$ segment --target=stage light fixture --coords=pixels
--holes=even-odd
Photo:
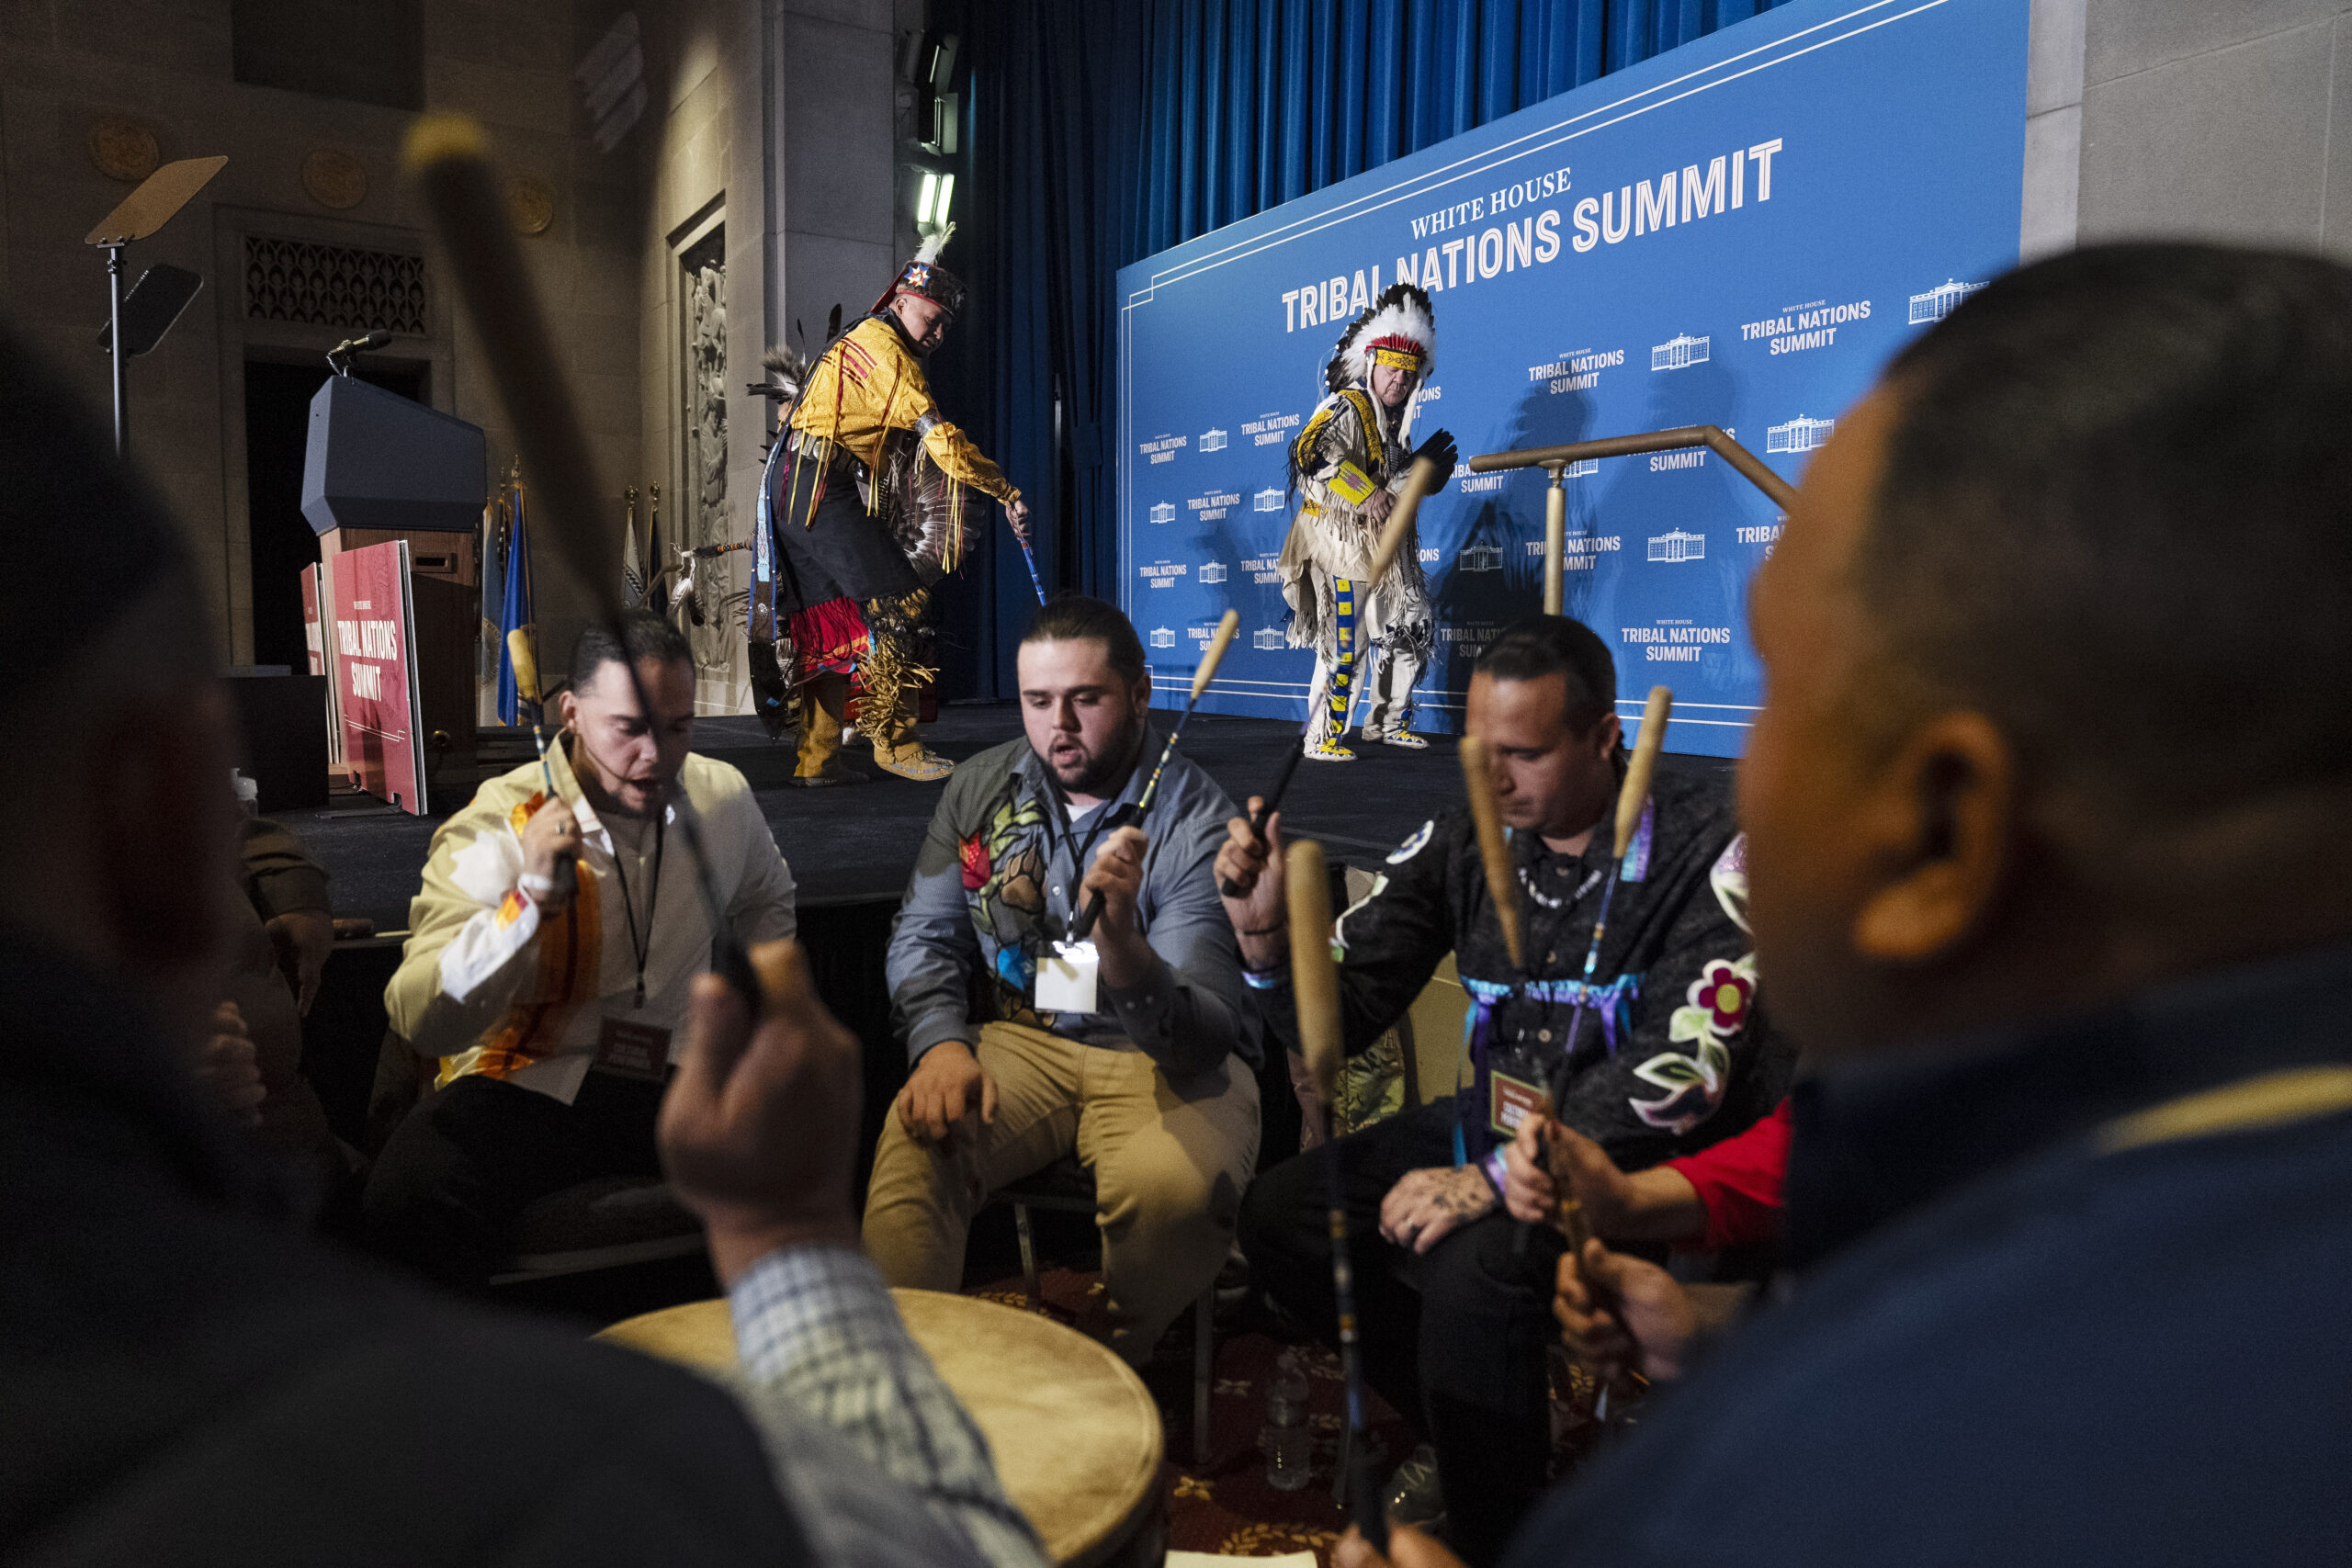
[[[919,226],[927,226],[932,222],[934,201],[940,184],[940,177],[936,172],[927,170],[923,173],[918,198],[916,218]]]
[[[941,176],[933,215],[933,222],[944,227],[949,220],[949,213],[956,177],[952,173]]]

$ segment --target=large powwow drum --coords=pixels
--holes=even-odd
[[[910,1329],[985,1436],[1008,1495],[1033,1523],[1055,1562],[1082,1568],[1159,1562],[1166,1547],[1155,1485],[1162,1454],[1161,1421],[1154,1402],[1137,1375],[1104,1346],[1047,1318],[998,1303],[939,1292],[898,1289],[891,1292]],[[727,1379],[736,1374],[736,1351],[728,1302],[718,1298],[649,1314],[607,1327],[596,1337]]]

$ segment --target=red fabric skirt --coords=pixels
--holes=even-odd
[[[838,597],[790,615],[787,625],[796,654],[796,665],[792,679],[796,685],[825,673],[851,674],[866,651],[869,634],[856,604],[846,597]]]

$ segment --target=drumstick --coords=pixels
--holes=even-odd
[[[1301,1046],[1324,1106],[1335,1107],[1343,1054],[1337,971],[1332,953],[1332,921],[1326,860],[1320,843],[1306,840],[1290,845],[1284,857],[1293,980]],[[1348,1474],[1344,1476],[1350,1507],[1363,1537],[1385,1556],[1388,1541],[1385,1515],[1372,1478],[1340,1160],[1344,1145],[1335,1137],[1328,1148],[1329,1182],[1328,1216],[1347,1427]]]
[[[536,650],[525,627],[515,626],[506,634],[506,643],[519,694],[533,705],[532,733],[538,760],[541,763],[548,805],[561,804],[548,758],[543,706]],[[553,863],[550,878],[558,904],[566,903],[576,891],[576,863],[570,855],[559,855]]]
[[[1169,736],[1158,761],[1143,790],[1129,825],[1141,821],[1152,804],[1162,773],[1174,752],[1181,734],[1238,629],[1238,611],[1228,609],[1219,622],[1195,671],[1185,709]],[[1099,890],[1091,897],[1071,929],[1071,941],[1083,942],[1088,938],[1102,911],[1103,898]],[[1079,867],[1078,874],[1083,875],[1085,868]]]
[[[626,648],[626,610],[606,567],[610,555],[597,524],[604,492],[575,404],[488,160],[486,132],[469,116],[424,116],[408,130],[402,162],[441,243],[445,272],[480,343],[498,399],[514,428],[517,449],[554,525],[540,535]],[[720,894],[694,813],[679,812],[673,825],[686,850],[713,936],[712,964],[756,1010],[763,991]],[[654,708],[633,660],[622,660],[645,722],[654,723]]]
[[[1487,748],[1478,737],[1464,734],[1460,742],[1459,754],[1486,878],[1511,966],[1523,974],[1524,967],[1517,884],[1499,818]]]
[[[1581,989],[1572,1015],[1560,1062],[1550,1085],[1546,1101],[1547,1111],[1557,1107],[1565,1098],[1582,1020],[1588,1009],[1611,900],[1647,802],[1657,761],[1670,716],[1673,696],[1669,688],[1658,684],[1650,690],[1634,750],[1620,789],[1614,824],[1613,858],[1583,967]],[[1561,1198],[1562,1232],[1573,1240],[1589,1234],[1580,1205],[1570,1194]],[[1533,1226],[1521,1221],[1512,1239],[1515,1257],[1525,1255]]]
[[[1435,463],[1427,457],[1416,458],[1409,469],[1406,484],[1374,547],[1366,583],[1374,586],[1382,581],[1408,536],[1422,499],[1442,480]],[[1317,719],[1311,704],[1298,742],[1288,748],[1273,782],[1248,819],[1253,842],[1264,844],[1264,822],[1278,807],[1304,753],[1305,739]],[[1245,897],[1238,884],[1227,881],[1219,889],[1228,897]]]

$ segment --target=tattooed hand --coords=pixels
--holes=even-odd
[[[1389,1191],[1381,1207],[1381,1235],[1393,1243],[1424,1254],[1442,1236],[1494,1210],[1498,1198],[1484,1174],[1474,1165],[1454,1168],[1429,1168],[1409,1172]]]

